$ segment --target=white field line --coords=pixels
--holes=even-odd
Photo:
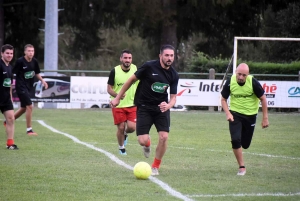
[[[228,194],[219,194],[214,195],[206,194],[186,195],[189,197],[203,197],[201,198],[208,197],[268,197],[266,196],[273,197],[284,197],[295,196],[299,196],[300,194],[300,192],[295,192],[297,193],[255,193],[248,193]]]
[[[127,164],[111,153],[99,148],[95,147],[95,146],[81,141],[77,138],[71,135],[60,131],[48,125],[42,120],[37,120],[38,123],[47,128],[53,132],[63,135],[71,139],[76,143],[81,144],[87,147],[102,153],[104,154],[113,161],[119,165],[124,167],[130,170],[133,170],[133,167]],[[150,176],[149,179],[150,180],[155,183],[157,184],[163,189],[169,193],[173,196],[183,200],[186,201],[193,201],[193,200],[177,191],[172,188],[167,184],[160,180],[154,177]]]
[[[262,154],[257,153],[245,152],[243,150],[243,154],[247,154],[259,156],[273,158],[280,158],[287,159],[296,160],[300,160],[300,158],[299,157],[295,157],[283,156],[278,155]],[[232,153],[232,151],[228,151],[216,150],[210,150],[208,151],[217,152],[223,152]]]

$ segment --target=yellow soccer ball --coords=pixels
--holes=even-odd
[[[151,175],[152,171],[151,166],[146,162],[138,162],[134,167],[133,172],[136,178],[139,179],[146,179]]]

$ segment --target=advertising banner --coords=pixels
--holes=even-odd
[[[45,88],[39,80],[35,78],[35,81],[33,85],[33,89],[30,92],[31,101],[34,102],[47,102],[58,103],[60,102],[65,103],[70,102],[70,77],[65,77],[47,76],[43,76],[44,81],[48,83],[48,87],[46,90]],[[15,81],[14,79],[13,90],[13,101],[19,101],[15,88]]]
[[[221,99],[220,90],[221,80],[195,79],[180,79],[178,85],[178,89],[177,100],[176,104],[181,105],[206,106],[220,106],[220,97]],[[285,108],[300,108],[300,81],[259,81],[265,91],[267,99],[268,107]]]
[[[107,92],[107,85],[108,77],[90,77],[76,76],[72,76],[71,79],[71,88],[70,101],[74,103],[104,103],[108,104],[110,100],[109,98],[109,94]]]

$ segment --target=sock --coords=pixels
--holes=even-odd
[[[145,148],[146,147],[149,147],[151,145],[151,141],[149,137],[147,144],[146,142]]]
[[[126,147],[123,145],[118,147],[120,148],[118,149],[124,149]]]
[[[153,165],[152,163],[152,168],[156,168],[159,169],[161,162],[161,160],[159,160],[155,158],[154,157]]]
[[[32,130],[32,127],[28,127],[30,128],[27,128],[27,132],[28,131]]]
[[[7,139],[7,146],[10,146],[14,144],[14,140],[12,139]]]

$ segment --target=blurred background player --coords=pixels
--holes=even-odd
[[[125,147],[128,141],[128,133],[134,132],[136,128],[136,107],[134,104],[134,98],[136,90],[138,84],[138,80],[137,82],[133,83],[126,93],[122,95],[121,99],[122,99],[117,107],[112,108],[112,112],[114,120],[114,123],[117,127],[117,134],[116,134],[119,146],[119,153],[122,155],[127,155]],[[115,67],[111,70],[107,84],[107,92],[111,95],[111,99],[117,96],[121,89],[123,85],[128,79],[131,76],[136,72],[137,68],[132,62],[132,53],[128,50],[123,50],[121,53],[120,60],[121,64]]]
[[[261,101],[263,116],[262,122],[261,124],[262,128],[267,128],[269,124],[268,117],[267,100],[262,87],[260,84],[253,76],[249,75],[249,68],[247,64],[241,63],[237,68],[235,74],[231,76],[231,78],[227,80],[223,88],[221,93],[222,97],[221,99],[222,107],[226,115],[226,117],[229,122],[229,131],[230,129],[232,148],[235,156],[239,166],[239,170],[237,175],[246,175],[246,170],[243,158],[242,148],[246,149],[250,146],[255,127],[256,120],[259,107],[259,102]],[[230,111],[228,106],[227,101],[230,95]]]
[[[14,112],[12,100],[12,87],[13,79],[12,66],[9,64],[13,57],[13,53],[14,49],[13,46],[9,45],[10,44],[6,44],[1,47],[0,75],[0,83],[1,81],[0,92],[1,96],[0,97],[0,108],[5,118],[4,124],[6,131],[7,137],[7,141],[6,145],[7,149],[12,150],[16,150],[18,149],[17,145],[14,144]]]
[[[13,71],[16,76],[16,91],[21,103],[21,107],[16,111],[15,115],[15,119],[19,118],[23,114],[26,112],[26,120],[27,130],[26,130],[28,135],[37,135],[32,128],[32,113],[33,109],[32,102],[30,96],[30,91],[33,90],[34,77],[35,77],[42,82],[42,83],[46,90],[48,87],[47,83],[43,79],[40,74],[40,70],[38,62],[34,57],[34,48],[32,44],[27,44],[24,48],[24,52],[25,56],[19,58],[16,62]]]
[[[176,102],[177,88],[179,78],[178,74],[172,66],[171,66],[174,60],[175,54],[175,50],[173,46],[169,45],[165,45],[160,48],[159,60],[148,61],[141,66],[128,80],[123,86],[116,98],[112,100],[111,104],[114,107],[118,105],[122,97],[132,84],[139,80],[140,80],[135,97],[135,105],[137,105],[137,126],[136,130],[139,143],[143,148],[144,154],[148,159],[150,152],[150,147],[151,143],[149,133],[152,125],[154,124],[159,135],[159,140],[156,149],[155,157],[152,166],[152,175],[159,175],[158,169],[160,168],[160,165],[167,148],[167,143],[170,127],[170,108],[172,108]],[[168,96],[168,88],[170,91],[170,100]]]

